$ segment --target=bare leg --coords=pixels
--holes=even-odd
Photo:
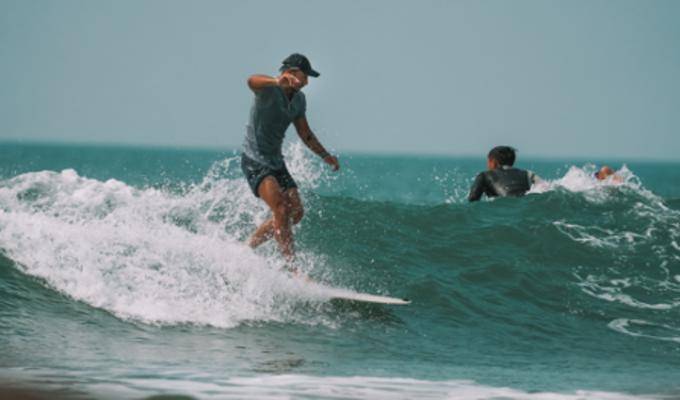
[[[254,249],[264,243],[270,239],[274,236],[274,223],[273,218],[270,218],[258,227],[258,228],[251,237],[249,241],[249,246]]]
[[[301,220],[304,214],[304,209],[297,188],[291,188],[285,192],[287,204],[289,205],[290,215],[291,220],[294,225],[298,224]]]
[[[251,239],[250,243],[260,244],[265,241],[268,232],[272,232],[273,236],[277,242],[282,253],[287,260],[294,260],[294,246],[290,223],[290,215],[289,206],[286,201],[287,200],[278,183],[273,177],[269,176],[263,180],[258,189],[258,193],[272,211],[271,228],[268,228],[266,221],[256,232]]]
[[[289,211],[289,216],[293,224],[299,223],[304,213],[303,207],[299,195],[297,188],[292,188],[283,193],[285,203],[288,207]],[[270,239],[274,236],[274,219],[270,218],[258,227],[256,231],[250,239],[249,244],[250,248],[256,248]]]

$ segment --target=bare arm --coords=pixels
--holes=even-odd
[[[268,86],[273,86],[278,85],[278,81],[275,77],[271,77],[266,75],[253,75],[249,77],[247,82],[249,87],[252,91],[256,91]]]
[[[265,75],[256,74],[249,77],[247,82],[250,89],[255,92],[269,86],[280,86],[285,88],[293,86],[299,84],[299,80],[291,75],[281,75],[277,77],[273,77]]]
[[[319,156],[328,164],[332,166],[334,171],[339,170],[339,164],[337,158],[329,154],[311,130],[305,117],[303,116],[293,121],[299,136],[308,148]]]

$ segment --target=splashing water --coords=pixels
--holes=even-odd
[[[296,231],[300,265],[316,279],[377,294],[397,294],[414,299],[410,306],[398,308],[328,301],[327,286],[307,284],[284,273],[275,242],[253,251],[244,244],[256,226],[270,216],[265,204],[253,196],[241,174],[239,158],[215,155],[193,176],[166,162],[167,176],[153,180],[160,174],[145,161],[117,170],[118,159],[98,160],[95,164],[51,169],[47,164],[0,179],[0,321],[3,364],[30,382],[74,382],[87,393],[100,393],[107,384],[115,397],[141,398],[169,387],[204,398],[253,395],[264,397],[333,397],[333,393],[399,398],[398,392],[437,398],[639,398],[646,393],[677,393],[671,383],[677,381],[678,311],[680,307],[680,221],[678,196],[657,173],[673,173],[660,167],[634,167],[618,170],[622,182],[593,180],[594,167],[535,163],[538,174],[551,177],[524,197],[469,204],[466,192],[480,165],[476,160],[428,158],[349,156],[343,159],[343,170],[337,176],[298,143],[285,149],[288,165],[303,194],[307,215]],[[181,161],[187,153],[140,151],[140,155]],[[43,364],[41,373],[30,368]]]
[[[279,271],[276,252],[264,257],[253,252],[243,241],[255,226],[269,217],[265,205],[253,196],[242,178],[224,178],[240,167],[238,156],[214,164],[201,183],[179,190],[132,187],[113,179],[103,182],[80,176],[72,168],[59,172],[44,171],[24,174],[3,182],[0,187],[0,247],[29,274],[44,279],[48,285],[76,299],[109,311],[122,318],[165,324],[192,323],[229,327],[248,320],[283,321],[294,318],[289,311],[296,301],[324,299],[322,291],[309,288]],[[301,145],[292,145],[286,151],[290,167],[304,188],[314,187],[323,174],[305,154]],[[302,253],[300,259],[308,272],[319,259]]]

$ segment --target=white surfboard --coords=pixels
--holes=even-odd
[[[407,299],[403,299],[385,296],[374,295],[365,293],[355,292],[347,289],[333,288],[328,288],[325,293],[333,299],[340,299],[372,303],[396,305],[407,305],[411,303],[411,301]]]
[[[307,290],[311,290],[318,299],[338,299],[362,302],[370,303],[396,305],[408,305],[412,300],[371,294],[358,292],[348,289],[332,287],[312,280],[305,275],[296,275],[291,277],[305,286]]]

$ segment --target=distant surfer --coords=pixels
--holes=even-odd
[[[338,159],[327,152],[309,127],[306,117],[306,99],[301,89],[308,84],[308,77],[318,77],[320,74],[312,68],[308,59],[303,55],[295,53],[286,58],[282,63],[279,76],[251,75],[246,83],[254,93],[241,161],[242,170],[254,195],[262,199],[272,211],[272,217],[259,226],[250,239],[248,244],[254,249],[274,236],[282,253],[288,262],[294,260],[294,243],[291,226],[300,222],[303,216],[303,207],[296,184],[286,167],[282,153],[282,144],[287,128],[293,123],[299,136],[306,146],[320,157],[335,170],[339,169]]]
[[[604,165],[596,172],[592,175],[598,180],[601,181],[605,181],[611,177],[611,181],[615,183],[621,183],[624,179],[614,171],[610,166]]]
[[[521,196],[531,189],[532,185],[538,182],[541,179],[533,172],[513,167],[516,156],[514,148],[507,146],[496,146],[488,153],[487,160],[487,164],[488,170],[478,174],[471,188],[468,198],[469,201],[478,201],[484,193],[488,197],[496,197]]]

